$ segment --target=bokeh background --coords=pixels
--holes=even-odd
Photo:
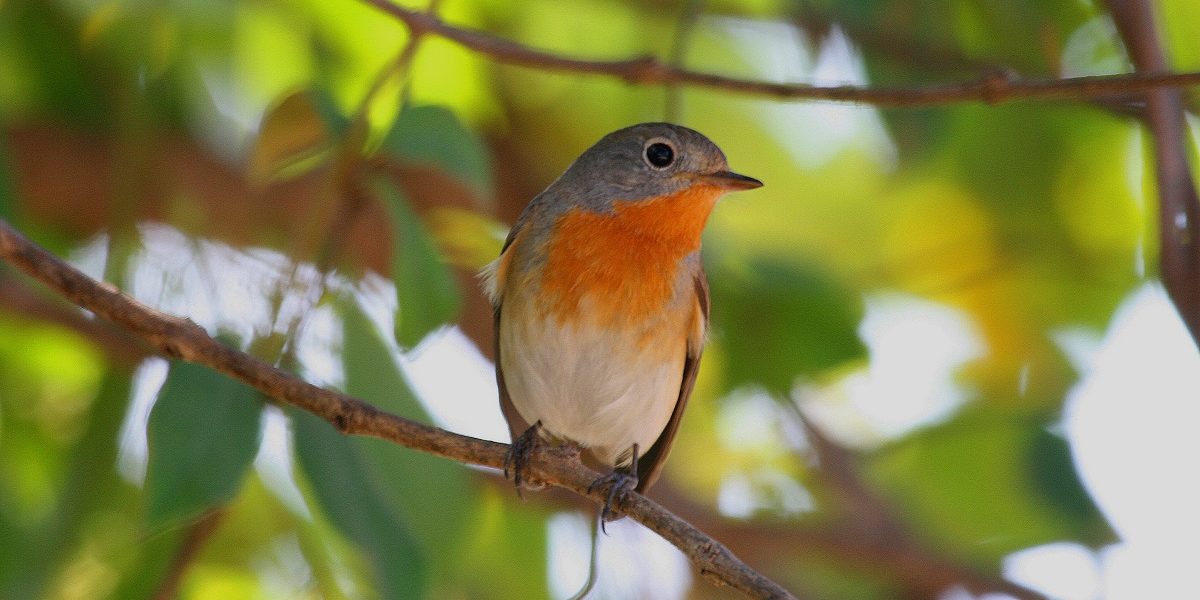
[[[640,121],[673,120],[704,132],[724,148],[734,169],[766,181],[766,188],[724,199],[709,221],[704,251],[712,287],[714,335],[664,479],[649,494],[802,598],[1169,598],[1194,593],[1199,555],[1200,355],[1158,283],[1152,155],[1128,97],[876,109],[870,105],[791,101],[692,87],[629,84],[602,76],[514,67],[430,34],[414,45],[404,24],[360,0],[227,1],[1,0],[0,5],[0,216],[72,263],[151,305],[191,318],[228,343],[388,410],[466,434],[507,442],[490,370],[491,316],[473,274],[498,252],[508,224],[574,157],[606,132]],[[522,502],[499,476],[372,440],[343,438],[320,420],[283,408],[202,367],[168,363],[122,332],[69,305],[5,266],[0,269],[0,598],[563,598],[585,579],[593,505],[559,493],[528,493]],[[650,55],[688,68],[771,81],[904,87],[975,80],[997,69],[1036,79],[1127,72],[1130,64],[1105,5],[1089,0],[641,0],[449,0],[408,4],[456,24],[566,56],[608,60]],[[624,519],[601,540],[598,598],[726,598],[659,537]],[[1200,70],[1200,5],[1191,0],[1154,3],[1166,50],[1176,70]]]

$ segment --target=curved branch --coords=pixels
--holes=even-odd
[[[503,63],[545,70],[612,76],[634,84],[685,84],[746,94],[770,96],[782,99],[805,99],[862,103],[885,107],[929,106],[972,101],[997,103],[1021,99],[1053,99],[1092,98],[1167,88],[1200,85],[1200,72],[1181,73],[1150,71],[1127,74],[1047,79],[1020,79],[1010,72],[996,69],[978,80],[918,88],[871,88],[856,86],[819,86],[770,82],[693,71],[672,66],[650,56],[623,60],[608,61],[571,58],[540,50],[480,31],[453,26],[430,14],[397,6],[386,0],[362,0],[406,24],[412,35],[434,34]]]
[[[1159,199],[1160,275],[1167,291],[1196,344],[1200,345],[1200,250],[1200,199],[1188,160],[1187,126],[1182,95],[1176,90],[1161,89],[1146,92],[1147,123],[1153,137],[1156,181]],[[1167,58],[1160,42],[1154,19],[1153,8],[1143,0],[1108,0],[1109,9],[1132,63],[1139,72],[1159,71],[1167,68]]]
[[[96,281],[27,239],[8,223],[0,219],[0,259],[53,288],[70,301],[114,323],[142,339],[168,357],[203,365],[250,385],[270,397],[322,417],[344,434],[370,436],[463,463],[502,468],[507,445],[461,435],[385,413],[358,399],[312,385],[292,375],[213,340],[202,327],[189,320],[165,314],[125,295],[109,284]],[[618,512],[628,516],[654,531],[684,552],[706,577],[719,585],[728,585],[748,595],[761,598],[794,598],[791,594],[738,559],[726,547],[644,496],[629,492],[614,508]],[[545,448],[535,452],[529,464],[531,479],[566,489],[599,503],[605,500],[605,490],[588,488],[600,474],[582,466],[576,454],[565,448]]]

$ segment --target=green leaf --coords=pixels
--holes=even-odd
[[[381,440],[363,439],[357,440],[386,491],[430,556],[451,559],[462,534],[472,492],[467,471],[461,466],[447,460],[403,449]],[[416,421],[429,422],[429,416],[414,394],[395,360],[395,351],[386,344],[378,329],[352,300],[342,305],[344,329],[343,361],[347,393],[370,402],[381,409]]]
[[[1112,534],[1084,490],[1070,458],[1066,442],[1047,431],[1048,422],[1041,418],[1015,414],[1010,410],[978,408],[950,422],[921,432],[878,452],[869,471],[910,518],[911,525],[948,554],[972,558],[982,564],[996,565],[1003,556],[1020,549],[1067,538],[1098,545],[1110,541]]]
[[[352,125],[352,119],[344,112],[328,89],[321,88],[309,93],[310,97],[317,115],[333,139],[340,139],[348,133]]]
[[[117,437],[130,400],[131,374],[124,370],[109,370],[101,379],[83,437],[71,449],[65,478],[53,510],[56,517],[33,532],[7,531],[0,519],[0,535],[14,543],[0,545],[0,597],[24,598],[45,597],[51,578],[76,552],[88,520],[98,518],[122,485],[116,471]],[[23,538],[29,543],[18,543]]]
[[[1093,502],[1077,472],[1069,443],[1062,436],[1043,427],[1039,427],[1033,431],[1026,451],[1023,455],[1024,463],[1032,483],[1038,492],[1036,496],[1045,500],[1061,517],[1061,524],[1081,532],[1083,540],[1106,541],[1112,534],[1097,506]]]
[[[359,548],[371,566],[380,597],[393,599],[425,597],[427,575],[424,558],[414,537],[400,516],[391,496],[383,491],[357,441],[340,434],[325,421],[307,412],[292,409],[291,413],[297,457],[318,502],[334,525]]]
[[[390,213],[394,242],[392,261],[392,277],[396,287],[399,305],[395,328],[395,338],[403,348],[411,348],[436,328],[452,321],[460,308],[461,300],[453,274],[420,219],[399,191],[386,180],[379,180],[374,187],[382,197]]]
[[[147,431],[149,450],[146,486],[149,499],[149,520],[151,527],[156,527],[224,503],[234,496],[259,447],[262,403],[255,390],[202,366],[176,361],[171,366],[165,383],[151,412]]]
[[[755,256],[742,269],[727,265],[710,269],[713,322],[718,331],[717,338],[727,357],[727,384],[731,389],[746,384],[758,384],[773,392],[783,394],[791,390],[799,376],[814,376],[849,361],[865,357],[865,347],[856,332],[863,312],[862,300],[820,270]]]
[[[471,537],[463,550],[462,563],[471,567],[460,569],[458,582],[466,588],[458,595],[468,598],[480,598],[503,597],[529,599],[547,597],[548,541],[547,511],[542,507],[517,501],[513,490],[506,486],[482,488],[475,507],[468,516]],[[498,588],[503,590],[503,596],[497,593]]]
[[[470,186],[480,197],[488,197],[492,188],[490,163],[485,144],[474,132],[464,127],[452,111],[442,106],[429,105],[406,107],[400,112],[383,143],[383,150],[405,161],[435,166]]]

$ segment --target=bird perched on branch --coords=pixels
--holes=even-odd
[[[697,375],[709,320],[709,290],[700,259],[701,233],[717,200],[727,192],[761,187],[762,182],[730,171],[724,154],[713,142],[692,129],[665,123],[646,123],[612,132],[583,153],[556,181],[529,203],[508,235],[500,256],[480,274],[495,314],[496,366],[500,403],[514,442],[505,465],[519,491],[530,450],[540,442],[568,442],[580,446],[585,464],[613,473],[593,484],[610,486],[600,523],[609,517],[613,498],[629,489],[644,492],[660,474]]]

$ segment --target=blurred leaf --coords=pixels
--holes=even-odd
[[[382,197],[390,213],[394,242],[392,261],[392,278],[396,287],[399,307],[395,327],[395,338],[403,348],[412,348],[434,329],[451,321],[459,311],[461,301],[454,277],[420,219],[399,191],[387,180],[378,180],[374,188]]]
[[[1192,0],[1162,0],[1158,5],[1159,24],[1164,30],[1168,44],[1166,54],[1176,70],[1183,71],[1200,69],[1200,48],[1195,42],[1200,32],[1200,4]]]
[[[188,532],[186,528],[174,528],[137,540],[135,562],[132,567],[121,573],[121,578],[109,598],[153,598],[167,576],[181,544],[185,543]]]
[[[424,598],[427,578],[425,563],[417,542],[392,503],[395,498],[383,491],[360,447],[320,418],[303,411],[291,410],[297,457],[311,487],[324,512],[340,531],[356,545],[371,565],[380,596],[387,599]]]
[[[405,161],[435,166],[459,179],[471,187],[481,197],[486,198],[491,196],[491,168],[486,146],[474,132],[464,127],[453,112],[442,106],[427,105],[404,108],[397,117],[383,144],[383,150]]]
[[[1111,534],[1082,487],[1065,443],[1046,431],[1046,421],[1000,410],[979,408],[939,426],[918,433],[878,452],[870,468],[875,478],[906,512],[913,528],[950,554],[971,557],[982,564],[995,565],[1005,555],[1017,550],[1064,539],[1078,540],[1089,545],[1111,541]]]
[[[439,207],[430,211],[429,218],[430,227],[439,247],[446,252],[448,261],[457,267],[474,271],[478,271],[498,256],[509,229],[494,219],[476,212],[452,207]]]
[[[398,508],[429,556],[444,560],[452,559],[456,555],[472,493],[467,473],[462,466],[446,460],[405,449],[380,440],[356,439],[384,492],[390,495],[390,503]],[[383,410],[420,422],[430,422],[429,416],[414,394],[394,358],[394,352],[380,336],[379,330],[362,311],[355,301],[343,302],[341,309],[344,326],[342,360],[345,373],[346,391],[349,395],[366,400]]]
[[[324,126],[334,139],[339,139],[346,135],[352,124],[352,119],[346,113],[327,89],[322,88],[310,93],[309,98],[316,112]]]
[[[171,366],[166,381],[150,414],[147,431],[149,449],[146,483],[149,507],[148,519],[152,529],[224,503],[234,496],[259,447],[262,404],[256,391],[206,367],[176,360]]]
[[[113,105],[105,90],[95,57],[89,56],[80,45],[81,40],[71,11],[63,5],[14,0],[0,5],[4,9],[0,14],[0,32],[7,42],[12,62],[26,78],[22,83],[38,109],[68,122],[86,127],[100,128],[110,125]]]
[[[458,576],[466,580],[466,590],[462,595],[468,598],[499,598],[506,597],[528,599],[547,597],[548,543],[547,509],[515,500],[515,493],[507,486],[491,486],[481,488],[477,504],[468,517],[467,530],[472,533],[464,548],[461,563],[471,567],[462,569]]]
[[[76,553],[86,520],[96,516],[92,513],[107,502],[120,482],[115,469],[117,448],[115,443],[130,399],[131,380],[128,372],[108,371],[100,382],[84,433],[71,450],[67,462],[65,479],[52,510],[54,517],[34,530],[20,533],[13,531],[3,537],[11,543],[0,544],[0,597],[24,598],[45,597],[50,578]],[[0,534],[7,528],[0,524]]]
[[[1062,518],[1062,524],[1084,533],[1080,537],[1085,540],[1106,541],[1111,538],[1112,533],[1102,515],[1088,493],[1076,469],[1070,445],[1066,439],[1044,426],[1035,430],[1024,458],[1028,471],[1040,497],[1046,499]]]
[[[788,394],[800,376],[814,376],[849,361],[865,357],[865,347],[856,332],[863,312],[862,300],[826,274],[814,268],[786,264],[772,258],[754,257],[746,265],[735,268],[722,265],[709,270],[712,299],[713,322],[718,329],[718,338],[726,356],[727,374],[726,384],[730,389],[749,384],[758,384],[777,394]]]
[[[313,166],[331,146],[330,133],[326,126],[325,117],[309,91],[303,90],[291,93],[266,111],[262,119],[250,158],[249,173],[251,180],[263,185],[274,179],[300,173],[307,167]]]

